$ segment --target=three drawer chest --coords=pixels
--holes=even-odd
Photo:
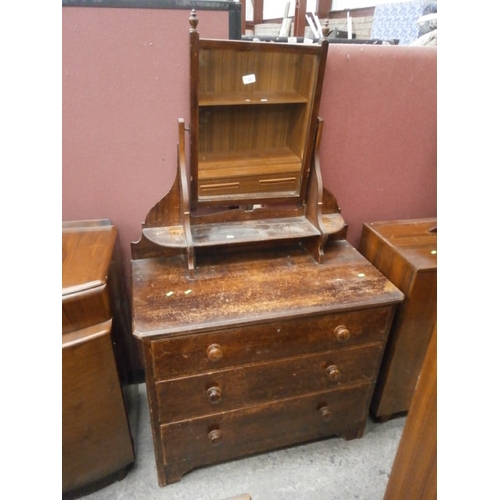
[[[181,258],[136,260],[132,262],[133,282],[134,334],[143,342],[146,378],[159,485],[179,481],[183,474],[196,467],[339,434],[348,440],[363,435],[373,389],[396,304],[403,299],[403,294],[345,241],[337,241],[327,250],[325,260],[320,266],[300,248],[203,259],[199,264],[196,281],[187,278]]]

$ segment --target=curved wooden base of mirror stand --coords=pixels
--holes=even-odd
[[[251,247],[264,244],[295,242],[300,243],[312,256],[316,262],[321,263],[324,255],[324,249],[329,239],[345,239],[347,227],[341,215],[335,197],[327,190],[323,188],[318,151],[323,121],[319,119],[314,158],[310,174],[306,203],[301,207],[291,210],[281,209],[258,208],[249,212],[243,209],[223,211],[216,215],[193,217],[191,213],[190,192],[185,157],[185,124],[183,119],[178,119],[179,142],[178,147],[177,176],[169,193],[151,209],[143,225],[141,240],[132,244],[132,259],[166,256],[185,255],[188,277],[194,280],[196,265],[196,252],[202,249],[222,247],[227,249],[229,245],[235,245]]]

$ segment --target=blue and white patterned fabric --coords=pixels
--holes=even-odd
[[[372,27],[371,38],[386,40],[399,39],[399,45],[408,45],[415,41],[419,36],[419,28],[417,24],[417,20],[428,11],[430,5],[437,4],[428,0],[413,0],[415,1],[396,3],[380,4],[375,7]]]

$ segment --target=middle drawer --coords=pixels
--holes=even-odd
[[[158,411],[160,422],[173,422],[252,406],[355,383],[374,379],[382,351],[382,344],[373,344],[368,346],[323,352],[318,354],[292,358],[266,363],[262,363],[186,377],[157,381]]]

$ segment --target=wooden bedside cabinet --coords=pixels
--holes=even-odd
[[[371,405],[372,414],[383,421],[398,413],[408,411],[415,387],[436,321],[437,313],[437,219],[427,219],[364,223],[360,245],[360,252],[405,294],[405,302],[398,306]]]
[[[116,360],[111,332],[113,320],[108,285],[108,275],[117,233],[116,227],[106,220],[91,221],[63,222],[62,237],[62,490],[64,498],[75,498],[106,485],[125,476],[129,467],[135,459],[127,412]]]

